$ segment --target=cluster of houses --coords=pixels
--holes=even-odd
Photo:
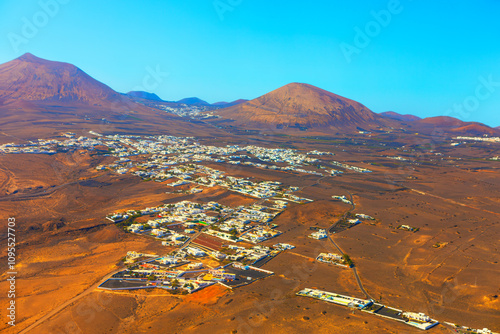
[[[58,149],[84,149],[93,150],[95,146],[102,144],[99,140],[90,139],[82,136],[77,138],[73,135],[71,137],[65,136],[67,139],[61,141],[54,139],[39,139],[36,141],[30,141],[27,143],[22,144],[10,143],[0,145],[0,153],[9,154],[18,154],[22,153],[37,154],[56,154]]]
[[[368,173],[373,172],[370,170],[365,168],[354,166],[339,162],[335,161],[332,161],[331,164],[345,169],[347,170],[351,170],[360,173]]]
[[[239,234],[243,233],[252,228],[253,227],[249,224],[253,221],[258,222],[269,222],[274,218],[275,214],[268,214],[263,212],[259,212],[256,214],[241,210],[234,213],[232,217],[226,220],[217,226],[218,230],[224,232],[230,233],[235,232]]]
[[[500,141],[500,137],[490,137],[486,136],[480,137],[470,137],[460,136],[455,138],[456,140],[471,141],[476,141],[488,142],[499,143]]]
[[[211,117],[216,117],[210,111],[214,109],[214,106],[194,105],[182,104],[174,106],[168,106],[163,104],[151,103],[154,107],[179,116],[184,117],[195,119]]]
[[[125,212],[117,212],[109,214],[106,218],[120,225],[129,232],[134,233],[153,236],[162,240],[162,244],[166,246],[180,246],[189,240],[191,236],[202,229],[208,234],[230,242],[247,241],[255,244],[279,236],[282,232],[275,229],[276,225],[270,224],[273,220],[283,209],[256,204],[234,208],[224,206],[216,202],[198,203],[185,200],[175,203],[167,204],[157,207],[152,207],[141,210],[129,210]],[[145,215],[155,216],[144,223],[136,223],[135,219]],[[278,206],[285,206],[284,200],[279,202]],[[120,223],[129,220],[128,224]]]
[[[99,288],[113,290],[159,288],[170,290],[174,293],[191,293],[210,285],[220,283],[225,286],[231,288],[246,284],[258,279],[252,274],[259,273],[258,277],[265,277],[274,273],[262,269],[250,266],[261,260],[274,257],[284,250],[295,247],[287,244],[279,244],[279,247],[270,247],[258,245],[248,248],[234,244],[223,245],[220,251],[210,250],[195,243],[190,244],[160,257],[154,254],[145,254],[129,251],[126,258],[127,269],[115,274],[108,280],[99,286]],[[212,267],[213,263],[205,260],[209,257],[222,261],[230,261],[223,266]],[[243,271],[243,277],[238,277],[238,273]],[[235,280],[239,281],[232,284]]]
[[[239,237],[242,240],[247,241],[253,243],[259,243],[270,239],[278,236],[282,234],[282,232],[275,229],[269,228],[268,226],[264,226],[260,225],[243,234]]]
[[[282,249],[272,249],[269,247],[259,245],[248,248],[232,244],[224,246],[224,249],[227,249],[227,259],[233,261],[243,261],[247,263],[253,264],[268,257],[273,257],[277,255]]]
[[[78,137],[72,133],[64,133],[60,139],[54,139],[33,141],[26,144],[17,144],[13,143],[0,145],[0,153],[26,153],[55,154],[58,150],[81,149],[94,150],[96,146],[106,147],[108,151],[103,154],[120,158],[110,164],[97,166],[97,170],[108,170],[121,174],[131,173],[145,179],[153,179],[157,181],[163,181],[174,177],[178,179],[171,186],[179,186],[194,182],[207,187],[212,187],[218,185],[243,194],[258,198],[266,198],[278,196],[291,196],[289,191],[276,182],[253,182],[247,179],[241,179],[222,175],[225,173],[199,165],[192,167],[193,163],[207,162],[226,163],[236,165],[242,164],[259,168],[286,171],[324,176],[322,172],[317,169],[321,162],[316,156],[334,155],[330,152],[321,152],[316,150],[302,153],[296,150],[279,148],[269,148],[252,145],[245,146],[229,145],[222,147],[200,144],[192,137],[157,136],[113,135],[104,136],[94,131],[88,131],[94,138],[82,136]],[[368,172],[368,170],[340,163],[332,162],[343,168],[360,172]],[[328,173],[333,176],[343,172],[338,170],[332,170]],[[296,197],[296,201],[303,202],[307,200]],[[202,189],[194,189],[194,193],[202,191]],[[136,156],[133,160],[129,158]]]

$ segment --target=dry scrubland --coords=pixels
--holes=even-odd
[[[374,297],[391,306],[429,313],[441,321],[457,322],[464,325],[500,330],[499,273],[499,219],[500,178],[498,165],[471,160],[461,162],[462,167],[444,166],[417,166],[415,171],[381,166],[370,166],[374,173],[364,175],[350,173],[340,177],[322,179],[319,183],[317,177],[245,168],[230,169],[232,175],[282,181],[303,188],[296,194],[317,200],[309,205],[292,205],[275,220],[284,234],[266,243],[289,242],[298,246],[267,263],[264,268],[275,272],[274,276],[233,291],[214,286],[188,296],[173,296],[157,291],[134,293],[111,293],[92,289],[102,278],[119,268],[120,260],[128,250],[163,252],[169,250],[152,239],[123,233],[103,217],[109,212],[132,208],[140,208],[187,199],[214,201],[233,206],[251,203],[250,199],[216,187],[195,195],[165,194],[165,184],[144,181],[132,176],[118,176],[95,171],[95,166],[110,159],[76,152],[53,155],[16,155],[0,156],[0,207],[3,219],[14,215],[18,222],[18,325],[14,331],[3,326],[0,330],[15,333],[55,310],[59,310],[37,328],[32,333],[60,333],[69,332],[116,333],[167,332],[175,333],[282,332],[352,333],[357,332],[396,333],[415,333],[419,331],[404,325],[315,300],[294,296],[300,288],[313,287],[363,297],[350,270],[312,261],[319,252],[334,251],[328,240],[317,241],[307,238],[310,226],[328,227],[350,207],[327,199],[332,195],[352,193],[357,204],[356,211],[372,215],[377,218],[334,236],[339,245],[355,262],[366,290]],[[376,159],[352,150],[340,153],[335,159],[348,159],[360,166]],[[416,233],[394,229],[401,224],[420,227]],[[442,325],[431,330],[436,333],[448,332]],[[0,290],[6,291],[7,287],[2,277]],[[3,256],[0,263],[4,272],[6,260]],[[213,166],[224,171],[224,165]],[[97,182],[84,183],[91,178]]]

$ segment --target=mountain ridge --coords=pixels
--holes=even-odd
[[[0,65],[0,99],[6,103],[19,100],[32,101],[56,101],[89,104],[91,105],[106,100],[110,101],[114,99],[119,99],[120,95],[108,86],[96,80],[80,69],[72,64],[47,60],[37,57],[29,53],[27,53],[11,61]]]
[[[261,125],[278,129],[295,128],[304,129],[333,127],[338,128],[349,128],[386,126],[387,121],[382,117],[376,114],[360,103],[305,83],[290,83],[252,100],[230,107],[217,110],[217,115],[233,120],[237,122],[256,126]]]
[[[386,111],[388,112],[384,112],[380,113],[380,115],[385,117],[393,119],[402,121],[411,122],[423,119],[419,117],[414,115],[408,114],[401,114],[396,112],[390,111]]]

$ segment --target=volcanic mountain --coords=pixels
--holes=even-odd
[[[389,111],[388,112],[384,112],[380,113],[380,115],[388,118],[397,120],[405,122],[409,122],[416,121],[421,119],[420,117],[409,114],[400,114],[395,112]]]
[[[94,79],[75,66],[67,63],[51,61],[39,58],[29,53],[27,53],[22,56],[9,62],[0,65],[0,101],[7,103],[20,100],[27,101],[50,101],[67,102],[87,104],[93,104],[100,103],[104,100],[112,101],[111,100],[120,98],[119,94],[104,84]]]
[[[436,117],[431,117],[412,122],[412,126],[414,126],[422,132],[429,132],[436,133],[443,132],[447,133],[468,135],[481,136],[486,134],[492,136],[496,136],[500,135],[499,129],[493,128],[481,123],[475,122],[465,122],[453,117],[445,116],[438,116]]]
[[[235,124],[249,126],[254,128],[289,129],[293,130],[324,129],[370,129],[385,125],[391,122],[374,113],[362,104],[308,84],[298,83],[291,83],[255,99],[230,107],[218,110],[217,114],[226,119],[234,120]]]
[[[185,98],[178,101],[177,102],[177,103],[190,105],[201,106],[207,106],[211,105],[207,102],[196,97],[188,97],[190,98]]]
[[[156,101],[163,101],[159,96],[153,93],[151,93],[143,91],[131,91],[125,94],[128,96],[134,98],[144,99]]]
[[[245,99],[240,99],[230,102],[224,102],[224,101],[213,103],[212,106],[216,106],[218,107],[225,108],[240,104],[249,101]]]
[[[171,133],[190,135],[207,131],[206,126],[194,123],[172,114],[137,103],[130,97],[120,94],[104,84],[94,79],[76,66],[67,63],[45,60],[28,53],[16,59],[0,65],[0,126],[3,135],[14,134],[18,137],[33,138],[56,134],[66,131],[94,130],[98,132],[105,132],[149,133],[153,131],[167,131]]]

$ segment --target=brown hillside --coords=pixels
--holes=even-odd
[[[385,124],[384,119],[371,111],[362,104],[308,84],[296,83],[291,83],[253,100],[234,106],[222,109],[217,112],[223,118],[235,120],[239,124],[274,126],[279,129],[292,127],[313,128],[321,128],[334,127],[341,128],[372,127]]]
[[[439,116],[437,117],[432,117],[413,122],[412,125],[416,126],[421,132],[436,131],[450,133],[455,135],[459,134],[464,135],[481,136],[485,134],[490,135],[500,135],[500,131],[499,130],[477,122],[465,122],[453,117],[445,116]]]
[[[387,112],[380,113],[380,115],[385,117],[402,121],[409,122],[420,120],[422,119],[420,117],[409,114],[400,114],[395,112],[389,111]]]
[[[118,93],[102,83],[94,79],[75,66],[67,63],[45,60],[28,53],[18,58],[0,65],[0,127],[2,131],[0,135],[0,142],[9,142],[15,139],[31,139],[53,135],[68,131],[86,132],[92,130],[102,133],[164,133],[182,135],[205,134],[209,132],[214,133],[218,131],[199,122],[195,122],[137,103],[127,96]]]
[[[119,98],[119,94],[104,84],[94,79],[75,66],[67,63],[51,61],[39,58],[31,54],[27,53],[20,57],[4,64],[0,65],[0,99],[7,103],[14,100],[41,101],[53,101],[76,102],[90,104],[100,103],[104,100],[109,100]]]

